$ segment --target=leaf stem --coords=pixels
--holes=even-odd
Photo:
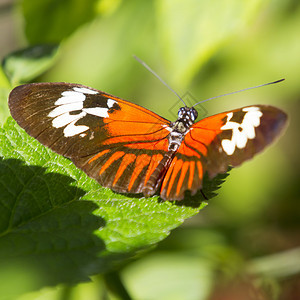
[[[106,285],[107,288],[113,293],[121,299],[124,300],[132,300],[132,299],[125,287],[120,277],[119,272],[115,271],[114,271],[104,274],[104,281]]]

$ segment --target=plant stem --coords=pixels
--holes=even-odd
[[[115,271],[114,271],[112,272],[111,272],[104,274],[104,281],[108,289],[122,300],[132,300],[131,296],[130,296],[125,287],[120,277],[119,272]]]

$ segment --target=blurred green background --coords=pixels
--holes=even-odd
[[[4,123],[9,114],[6,103],[9,90],[23,81],[62,81],[79,83],[99,89],[146,107],[171,120],[180,104],[174,95],[131,56],[135,54],[147,63],[182,96],[188,92],[199,101],[210,97],[283,78],[287,79],[282,83],[206,102],[203,106],[209,115],[250,104],[268,104],[280,107],[288,113],[290,121],[286,132],[274,146],[240,168],[234,169],[219,193],[200,214],[187,221],[151,252],[123,268],[121,273],[125,286],[134,299],[243,299],[300,299],[300,218],[299,193],[300,161],[299,157],[300,57],[300,4],[298,0],[257,0],[251,1],[229,0],[220,1],[214,0],[159,0],[155,1],[137,0],[28,0],[18,1],[0,0],[0,56],[4,60],[0,74],[0,122]],[[49,288],[24,296],[19,299],[99,299],[99,293],[103,295],[103,299],[115,299],[113,295],[105,291],[102,277],[95,277],[91,283],[79,284],[71,289],[63,287]],[[46,58],[29,49],[26,56],[27,61],[17,59],[23,52],[11,56],[12,52],[31,46],[46,45],[59,45],[58,49],[50,47]]]

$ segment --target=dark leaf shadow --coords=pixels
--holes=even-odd
[[[72,283],[89,280],[89,276],[106,271],[109,267],[109,261],[99,259],[99,253],[105,251],[105,243],[93,232],[106,225],[104,219],[93,214],[98,207],[94,202],[80,199],[86,192],[74,186],[74,180],[67,176],[55,173],[48,173],[45,168],[38,166],[27,166],[21,160],[0,158],[0,288],[1,292],[6,290],[14,296],[23,292],[61,283]],[[16,287],[15,278],[28,282],[28,286]],[[10,281],[8,274],[14,274]],[[20,275],[24,270],[24,278]],[[14,285],[8,286],[10,282]],[[21,278],[16,277],[17,273]]]

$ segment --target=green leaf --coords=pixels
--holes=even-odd
[[[58,43],[71,34],[81,25],[93,19],[97,13],[96,5],[99,0],[87,0],[83,1],[79,0],[45,0],[41,1],[23,0],[21,3],[21,10],[23,13],[25,21],[25,33],[28,40],[31,44],[50,43]]]
[[[3,124],[5,120],[6,120],[9,115],[9,111],[7,101],[10,89],[6,88],[4,88],[0,87],[0,124]]]
[[[53,64],[57,58],[58,50],[58,45],[39,45],[31,47],[25,49],[19,50],[8,55],[3,59],[2,64],[4,71],[10,80],[13,86],[22,83],[30,81],[39,76],[49,69]]]
[[[2,67],[0,67],[0,87],[3,88],[11,88],[11,86],[7,77],[6,76]]]
[[[146,198],[131,198],[125,195],[115,193],[99,184],[73,165],[70,160],[54,153],[26,134],[10,117],[0,132],[0,195],[0,278],[5,277],[5,274],[17,272],[21,276],[25,270],[28,286],[15,290],[16,293],[41,287],[47,285],[53,285],[64,282],[71,283],[87,280],[92,274],[107,272],[144,250],[148,249],[168,236],[171,230],[177,227],[186,219],[194,215],[205,205],[199,195],[179,203],[161,202],[158,197]],[[8,284],[0,279],[0,291],[2,282]],[[216,187],[217,181],[212,185]]]
[[[0,65],[0,124],[3,124],[9,115],[8,102],[7,100],[8,98],[9,93],[11,89],[11,86],[6,76],[3,71],[2,67]]]

